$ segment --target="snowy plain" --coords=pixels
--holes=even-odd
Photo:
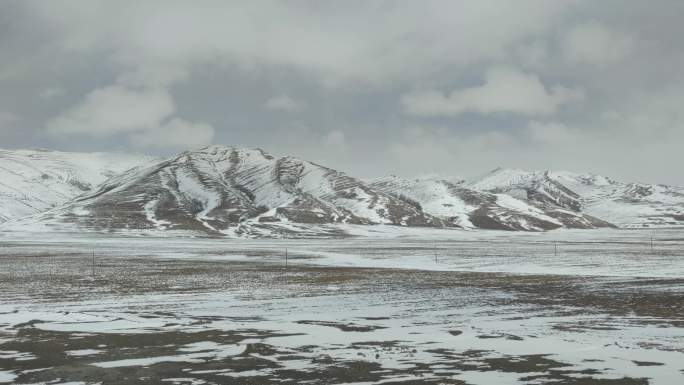
[[[568,230],[543,233],[519,233],[484,231],[410,230],[389,226],[350,227],[346,230],[361,237],[334,239],[267,240],[61,234],[3,233],[0,237],[0,382],[154,383],[321,383],[324,377],[329,383],[576,384],[680,384],[684,379],[684,233],[680,230]],[[36,348],[36,341],[51,340],[60,347]]]

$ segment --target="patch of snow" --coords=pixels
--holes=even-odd
[[[0,383],[10,383],[14,381],[14,380],[17,376],[11,371],[6,371],[0,370]]]
[[[103,351],[104,350],[92,349],[80,349],[78,350],[70,350],[64,352],[69,356],[78,357],[96,355],[102,353]]]

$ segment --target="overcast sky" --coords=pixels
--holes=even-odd
[[[78,151],[123,151],[167,155],[212,143],[259,147],[277,155],[294,155],[365,178],[394,173],[404,176],[432,173],[454,176],[475,176],[498,166],[531,169],[549,169],[599,173],[625,180],[684,185],[684,1],[546,1],[233,1],[3,1],[0,5],[0,148],[38,147]]]

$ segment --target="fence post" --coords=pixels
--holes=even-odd
[[[652,253],[653,251],[653,234],[651,234],[650,239],[650,247]]]

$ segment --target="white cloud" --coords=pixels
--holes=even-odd
[[[575,26],[568,31],[564,37],[562,44],[564,55],[570,62],[588,64],[600,66],[618,62],[626,57],[632,52],[634,45],[633,39],[631,37],[609,29],[605,26],[596,22],[590,22]]]
[[[48,122],[46,128],[51,134],[84,134],[94,136],[109,136],[117,133],[138,131],[158,126],[162,120],[175,112],[175,106],[169,93],[162,89],[131,89],[117,84],[92,91],[79,103]]]
[[[512,68],[497,67],[488,70],[485,77],[484,84],[469,88],[455,90],[445,96],[441,91],[431,90],[406,94],[401,99],[406,113],[425,116],[454,116],[467,112],[472,112],[481,114],[500,113],[512,113],[524,115],[552,115],[562,105],[583,99],[584,95],[581,89],[569,88],[558,85],[551,87],[546,87],[536,75],[524,73]]]
[[[270,99],[265,103],[266,108],[273,110],[283,111],[287,111],[289,112],[298,110],[304,107],[304,103],[300,101],[294,99],[287,95],[284,94]]]
[[[173,116],[176,110],[175,104],[168,90],[163,88],[130,88],[120,85],[113,85],[92,91],[79,103],[48,122],[46,126],[47,131],[54,135],[85,135],[99,137],[106,137],[124,134],[128,136],[130,142],[138,147],[192,148],[209,144],[214,136],[214,128],[207,124],[190,122]]]
[[[215,131],[210,124],[191,122],[178,118],[174,118],[160,126],[139,133],[135,133],[129,136],[131,144],[138,147],[147,147],[192,149],[211,144]]]

